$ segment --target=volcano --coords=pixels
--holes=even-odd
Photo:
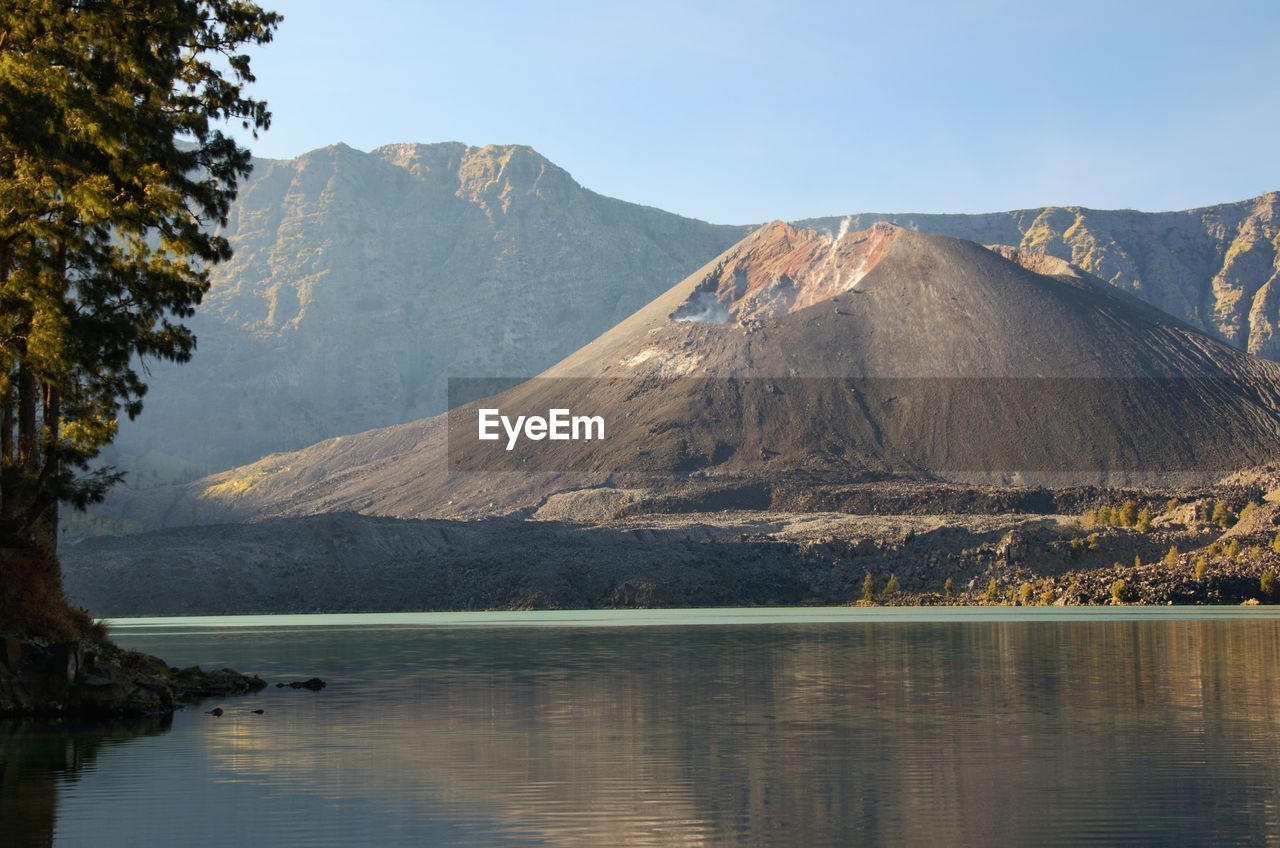
[[[179,505],[163,504],[167,524],[346,510],[407,517],[470,517],[536,507],[552,493],[577,488],[678,485],[694,476],[842,481],[886,478],[1051,485],[1207,479],[1280,457],[1280,364],[1249,356],[1053,257],[1010,247],[992,247],[881,223],[861,231],[804,229],[777,222],[761,228],[609,331],[534,379],[431,419],[328,441],[189,484]],[[605,439],[527,442],[510,451],[504,442],[477,440],[478,410],[497,409],[512,416],[566,409],[605,420]]]
[[[606,442],[537,447],[535,461],[468,443],[469,428],[456,419],[450,426],[452,467],[460,472],[526,466],[572,471],[728,472],[900,473],[1014,482],[1068,475],[1099,482],[1166,473],[1220,473],[1277,455],[1279,366],[1241,353],[1052,257],[1007,247],[989,247],[882,224],[861,232],[827,233],[776,223],[759,230],[711,264],[540,377],[484,403],[519,410],[571,407],[613,421],[615,434]]]

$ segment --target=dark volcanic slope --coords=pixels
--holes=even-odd
[[[711,466],[728,471],[910,471],[1030,479],[1047,472],[1085,472],[1105,477],[1136,472],[1221,471],[1264,460],[1277,452],[1277,365],[1246,356],[1070,267],[1046,258],[883,225],[836,238],[775,223],[750,236],[706,271],[690,278],[543,376],[593,378],[582,386],[536,381],[505,393],[494,406],[530,411],[562,405],[620,422],[607,446],[573,442],[551,468],[599,471],[679,471]],[[493,451],[484,462],[468,460],[466,468],[491,467]]]
[[[956,377],[1061,377],[1168,376],[1236,369],[1251,373],[1279,373],[1053,258],[883,225],[838,237],[777,222],[761,229],[607,333],[547,371],[543,376],[644,376],[675,373],[719,376]],[[709,291],[730,318],[719,321],[677,321],[706,302]]]
[[[199,481],[180,494],[156,492],[120,513],[144,526],[347,509],[409,517],[478,515],[538,504],[550,491],[633,473],[664,476],[704,473],[767,476],[796,472],[851,476],[886,473],[1004,481],[1118,482],[1174,473],[1209,477],[1279,456],[1280,365],[1250,357],[1052,258],[882,225],[836,236],[776,223],[763,228],[596,340],[541,375],[483,404],[516,413],[562,407],[606,418],[610,435],[602,442],[536,443],[509,454],[493,444],[455,440],[455,469],[566,471],[574,474],[445,474],[444,417],[326,442]],[[474,407],[454,410],[455,435],[475,434]]]

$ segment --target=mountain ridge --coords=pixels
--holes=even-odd
[[[122,422],[117,452],[137,458],[149,452],[203,469],[226,467],[338,435],[429,415],[445,408],[445,374],[465,373],[492,376],[528,373],[530,363],[547,365],[643,304],[654,289],[665,288],[741,237],[740,228],[711,225],[595,194],[528,147],[445,145],[388,145],[368,154],[337,144],[291,160],[263,160],[240,192],[224,230],[236,251],[231,261],[213,269],[212,287],[191,323],[200,341],[194,360],[184,365],[154,364],[146,412],[135,422]]]
[[[521,377],[537,373],[589,341],[747,234],[747,227],[711,224],[596,194],[528,145],[388,144],[366,153],[339,143],[287,160],[262,159],[235,202],[225,232],[237,251],[231,262],[213,269],[213,287],[191,323],[200,341],[193,361],[181,366],[150,364],[151,387],[141,419],[122,423],[117,447],[107,458],[132,470],[130,484],[139,487],[227,468],[333,437],[414,420],[446,408],[446,377]],[[1167,214],[1054,207],[977,215],[868,214],[808,220],[833,232],[885,220],[989,244],[1004,243],[1061,257],[1217,336],[1266,357],[1279,355],[1280,287],[1276,280],[1280,196],[1272,192],[1247,201]]]
[[[577,491],[612,500],[647,487],[669,492],[697,476],[776,481],[824,474],[830,484],[882,477],[1009,483],[1071,478],[1074,484],[1129,485],[1140,479],[1188,474],[1202,482],[1280,456],[1280,364],[1252,357],[1061,261],[1016,248],[998,249],[881,223],[861,232],[826,233],[777,222],[759,229],[614,327],[535,378],[482,402],[515,413],[564,407],[603,417],[621,428],[602,444],[570,443],[558,451],[559,465],[542,465],[489,443],[450,443],[455,434],[474,433],[475,402],[431,418],[332,440],[173,488],[113,499],[116,518],[144,527],[213,523],[349,510],[403,518],[477,518],[537,509],[557,494]],[[711,301],[721,310],[710,319],[681,320],[698,298],[700,315]]]
[[[834,230],[842,225],[858,229],[880,221],[989,244],[1005,244],[1056,256],[1248,352],[1273,359],[1280,356],[1280,339],[1276,338],[1280,290],[1280,191],[1270,191],[1242,200],[1174,211],[1101,210],[1077,205],[1036,207],[993,213],[871,213],[803,219],[796,224]]]

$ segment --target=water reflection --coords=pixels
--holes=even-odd
[[[0,832],[2,844],[16,846],[49,846],[54,844],[60,788],[76,781],[84,770],[90,768],[102,749],[146,735],[160,735],[168,730],[172,720],[166,716],[96,724],[89,728],[50,723],[0,720]]]
[[[316,673],[331,681],[324,693],[270,690],[249,702],[230,702],[223,720],[183,714],[160,745],[127,747],[63,795],[58,840],[110,831],[121,843],[163,840],[173,821],[146,810],[219,823],[206,843],[197,827],[189,844],[227,844],[238,837],[278,844],[552,844],[556,845],[1145,844],[1280,844],[1279,626],[1272,622],[1122,622],[842,625],[584,630],[369,629],[151,636],[136,644],[181,664],[200,658],[285,677]],[[122,780],[152,805],[117,791]]]

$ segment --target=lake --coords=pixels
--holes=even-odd
[[[1280,845],[1280,610],[1265,608],[730,610],[262,617],[117,621],[113,638],[179,665],[231,666],[277,682],[319,676],[330,683],[322,692],[271,688],[255,696],[207,702],[171,717],[77,732],[48,732],[0,724],[0,845],[467,845],[664,846],[675,845]],[[202,712],[220,704],[221,719]]]

